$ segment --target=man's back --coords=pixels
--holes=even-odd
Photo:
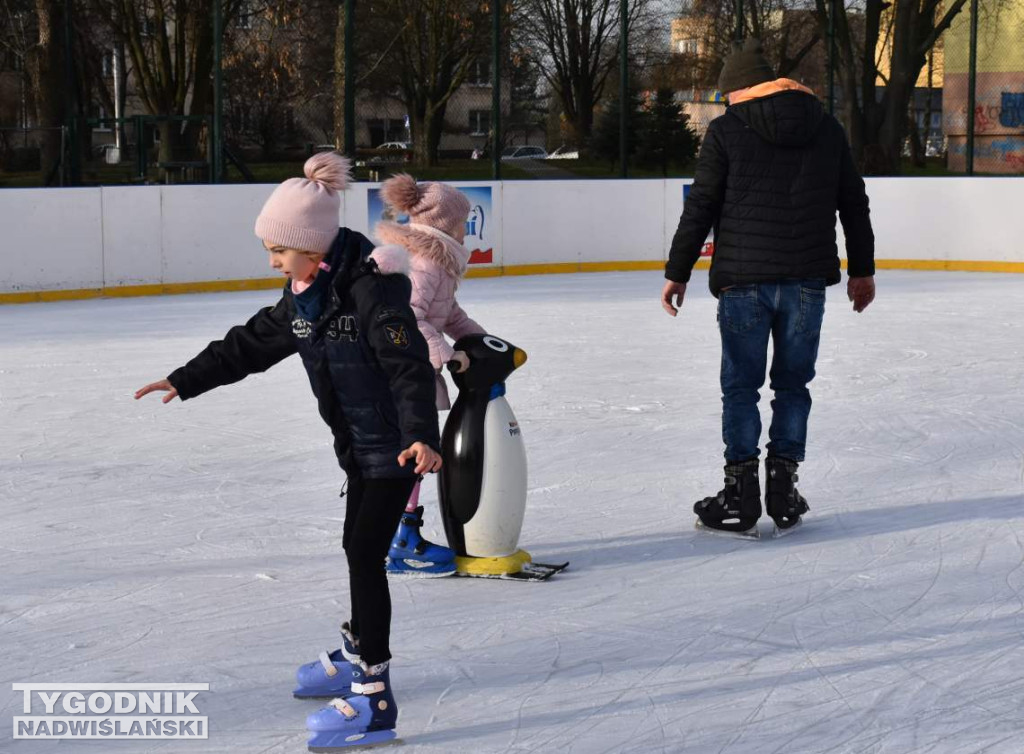
[[[835,216],[838,208],[847,234],[852,275],[873,258],[873,244],[864,185],[853,166],[843,129],[833,117],[826,114],[815,96],[796,83],[781,78],[750,89],[747,96],[710,124],[701,152],[694,183],[672,249],[666,276],[688,272],[710,227],[714,227],[716,241],[710,283],[713,293],[733,285],[789,279],[823,278],[829,285],[841,281],[840,266],[836,245]]]

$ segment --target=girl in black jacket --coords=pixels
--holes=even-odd
[[[270,266],[288,278],[280,301],[260,311],[163,380],[145,386],[135,393],[136,400],[153,391],[165,391],[164,404],[179,396],[183,401],[265,370],[297,351],[302,358],[322,417],[332,430],[337,458],[348,479],[343,543],[349,566],[351,617],[342,627],[344,647],[300,668],[298,697],[346,696],[308,718],[314,746],[331,748],[358,734],[361,745],[393,737],[397,711],[389,680],[391,606],[385,570],[387,549],[418,475],[441,468],[433,367],[409,303],[408,258],[391,252],[386,258],[373,254],[373,243],[357,232],[337,226],[341,190],[347,185],[349,165],[341,155],[326,153],[313,156],[305,165],[305,177],[283,182],[267,200],[255,226],[270,256]]]

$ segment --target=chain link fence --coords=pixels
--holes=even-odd
[[[1024,3],[992,0],[978,5],[975,24],[969,15],[955,19],[945,37],[942,121],[947,144],[949,170],[957,172],[975,172],[983,174],[1024,174]]]
[[[301,173],[302,162],[317,150],[339,149],[353,156],[361,180],[379,180],[404,169],[420,177],[452,180],[690,176],[707,125],[727,109],[716,78],[733,39],[757,35],[780,77],[793,78],[812,90],[846,127],[857,161],[867,175],[1024,174],[1024,0],[969,0],[907,25],[900,0],[873,16],[853,0],[580,0],[572,6],[550,0],[508,0],[501,4],[453,0],[192,0],[128,0],[140,27],[69,4],[76,16],[65,20],[71,44],[68,74],[51,80],[50,99],[63,97],[62,118],[45,130],[40,86],[25,51],[35,33],[30,5],[21,0],[0,0],[21,7],[17,36],[0,37],[0,185],[77,185],[239,181],[276,182]],[[168,27],[190,21],[189,33],[165,36],[168,44],[206,44],[209,77],[181,84],[190,88],[175,113],[162,112],[147,84],[149,59],[125,54],[128,41],[161,44],[158,9]],[[194,29],[212,29],[215,15],[221,34],[211,42]],[[900,50],[927,49],[923,63]]]

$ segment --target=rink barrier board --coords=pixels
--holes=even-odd
[[[200,293],[231,292],[274,289],[283,287],[282,279],[278,278],[230,280],[187,283],[114,286],[101,288],[42,291],[0,294],[0,304],[13,303],[31,303],[104,298],[119,298]]]
[[[38,303],[101,298],[113,298],[265,290],[281,288],[281,278],[262,278],[258,279],[228,280],[187,283],[118,286],[100,288],[39,291],[16,293],[0,293],[0,304]],[[666,264],[662,261],[637,262],[630,261],[621,263],[611,262],[543,264],[484,268],[468,271],[466,277],[479,279],[507,276],[662,270]],[[901,270],[986,272],[1024,274],[1024,262],[883,259],[874,261],[877,269]],[[707,270],[710,266],[709,260],[702,259],[697,262],[694,269]],[[846,260],[841,260],[842,268],[847,268]]]
[[[7,249],[38,248],[47,250],[15,265],[0,265],[0,303],[263,289],[277,285],[280,278],[270,280],[265,256],[252,235],[252,220],[275,186],[253,185],[77,188],[73,189],[11,189],[0,192],[0,220],[7,234],[0,258]],[[687,179],[455,183],[480,195],[472,216],[482,263],[471,266],[469,276],[479,277],[659,269],[667,258],[682,207]],[[1024,251],[1014,219],[1024,204],[1024,179],[924,178],[868,178],[879,251],[878,269],[1024,272]],[[338,223],[370,235],[380,209],[369,201],[376,185],[356,184],[342,196]],[[839,250],[845,248],[841,228],[836,227]]]

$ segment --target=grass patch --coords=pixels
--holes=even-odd
[[[929,157],[925,159],[925,166],[915,166],[910,159],[903,160],[901,168],[903,176],[914,177],[930,177],[963,176],[965,173],[948,171],[945,157]]]

